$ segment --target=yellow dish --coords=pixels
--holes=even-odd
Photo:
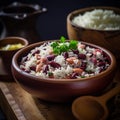
[[[0,48],[2,50],[14,50],[19,49],[25,46],[20,43],[16,43],[18,44],[9,44],[4,46]]]

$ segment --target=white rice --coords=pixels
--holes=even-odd
[[[55,57],[54,61],[58,63],[63,67],[65,66],[65,58],[61,55],[59,55]]]
[[[77,25],[80,26],[87,28],[93,29],[104,30],[120,30],[120,15],[116,14],[115,13],[114,11],[110,10],[94,9],[94,10],[86,12],[82,15],[83,14],[80,14],[73,19],[72,22]]]
[[[78,78],[93,76],[100,73],[101,66],[97,66],[97,65],[93,63],[95,62],[91,62],[91,53],[93,54],[95,53],[96,60],[100,60],[104,61],[104,58],[102,53],[99,49],[93,48],[89,46],[86,45],[86,47],[81,49],[78,47],[78,49],[79,53],[77,54],[76,54],[71,50],[67,52],[69,57],[69,58],[73,57],[77,58],[76,59],[72,61],[75,63],[71,64],[66,61],[66,59],[63,54],[57,55],[52,61],[60,65],[60,67],[54,67],[49,64],[51,61],[52,60],[47,60],[47,63],[42,63],[44,64],[43,65],[42,70],[38,71],[34,70],[33,68],[38,65],[39,57],[37,60],[36,55],[38,55],[42,58],[47,58],[48,55],[50,55],[50,52],[52,49],[50,45],[51,45],[51,43],[47,43],[35,48],[29,52],[27,56],[24,57],[27,57],[27,60],[23,60],[23,58],[21,62],[20,68],[29,73],[33,75],[39,76],[44,78],[49,77],[49,73],[52,73],[55,79],[56,78],[65,78],[70,75],[73,74],[74,70],[72,69],[80,67],[82,64],[82,62],[86,62],[86,68],[85,72],[84,69],[82,73],[80,76],[75,76]],[[78,55],[80,54],[83,54],[87,56],[85,57],[87,58],[83,59],[78,58]],[[46,65],[46,64],[48,65],[48,69],[46,74],[43,70]],[[109,64],[107,62],[105,66],[105,70],[108,66],[109,68]],[[36,54],[35,56],[34,53],[39,50],[41,52],[37,53]],[[77,46],[81,45],[81,42],[79,42]],[[86,71],[91,71],[91,73],[90,73]],[[33,67],[32,69],[30,68]],[[79,62],[80,60],[80,64]],[[94,55],[93,56],[94,58]]]

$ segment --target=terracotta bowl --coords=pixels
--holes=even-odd
[[[77,25],[72,22],[73,18],[79,15],[79,14],[83,14],[88,11],[91,11],[95,9],[112,10],[117,14],[119,14],[120,16],[120,10],[119,8],[111,7],[99,6],[101,7],[94,7],[84,8],[73,11],[72,12],[68,14],[67,19],[67,31],[69,39],[73,39],[80,40],[95,44],[103,47],[109,50],[118,58],[120,58],[120,30],[100,30],[87,28],[80,26]]]
[[[66,102],[70,101],[79,96],[84,95],[93,94],[98,93],[105,89],[112,81],[114,76],[116,66],[116,62],[115,58],[112,53],[107,50],[103,48],[89,43],[83,42],[84,44],[89,45],[93,47],[98,48],[102,50],[106,53],[110,60],[111,65],[110,66],[108,69],[101,73],[95,76],[86,78],[76,79],[62,79],[46,78],[38,77],[34,75],[32,75],[20,69],[20,62],[23,56],[25,56],[33,49],[38,46],[42,45],[45,42],[39,42],[37,43],[36,43],[29,45],[26,47],[18,51],[14,56],[12,60],[12,73],[16,82],[24,89],[31,94],[43,100],[55,102]]]
[[[0,57],[2,60],[2,64],[3,62],[6,71],[10,74],[11,74],[11,64],[13,55],[19,50],[22,48],[18,48],[20,49],[10,50],[4,50],[0,49]],[[24,47],[28,45],[28,41],[26,39],[19,37],[7,37],[0,40],[0,48],[1,48],[9,44],[13,44],[22,43],[20,44],[24,45]]]

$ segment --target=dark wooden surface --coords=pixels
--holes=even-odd
[[[0,94],[1,100],[0,104],[2,109],[5,113],[7,117],[8,120],[73,120],[75,119],[72,114],[71,109],[71,104],[65,104],[51,103],[39,100],[39,99],[33,97],[22,89],[14,82],[6,83],[2,83],[1,81],[0,85],[1,89]]]

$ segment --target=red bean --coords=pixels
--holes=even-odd
[[[25,70],[25,72],[30,73],[30,70]]]
[[[49,66],[52,66],[54,68],[60,68],[61,66],[61,65],[53,61],[52,61],[48,63],[51,65]]]
[[[54,58],[57,56],[53,54],[52,55],[48,55],[47,58],[49,61],[54,60]]]
[[[94,63],[95,66],[97,63],[97,59],[94,57],[95,58],[91,58],[91,62]]]
[[[87,63],[86,62],[82,62],[80,68],[84,70],[86,69]]]
[[[66,60],[69,56],[68,53],[69,52],[64,52],[63,55]]]
[[[35,66],[30,66],[30,70],[36,71],[36,66],[34,65]]]
[[[106,56],[107,57],[104,57],[105,62],[109,64],[110,64],[110,58]]]
[[[72,50],[74,54],[77,54],[78,56],[79,52],[78,50],[77,50]]]
[[[86,55],[84,54],[78,54],[78,58],[81,59],[86,59]]]
[[[100,67],[99,73],[105,70],[104,67]]]
[[[39,54],[40,52],[40,50],[36,50],[32,53],[33,57],[35,54]]]
[[[43,73],[46,73],[46,75],[48,70],[49,72],[49,68],[48,65],[45,65],[43,68]]]
[[[25,66],[24,68],[22,65],[21,70],[25,71]]]
[[[99,66],[105,66],[105,62],[101,61],[97,63],[97,66],[101,67]]]

